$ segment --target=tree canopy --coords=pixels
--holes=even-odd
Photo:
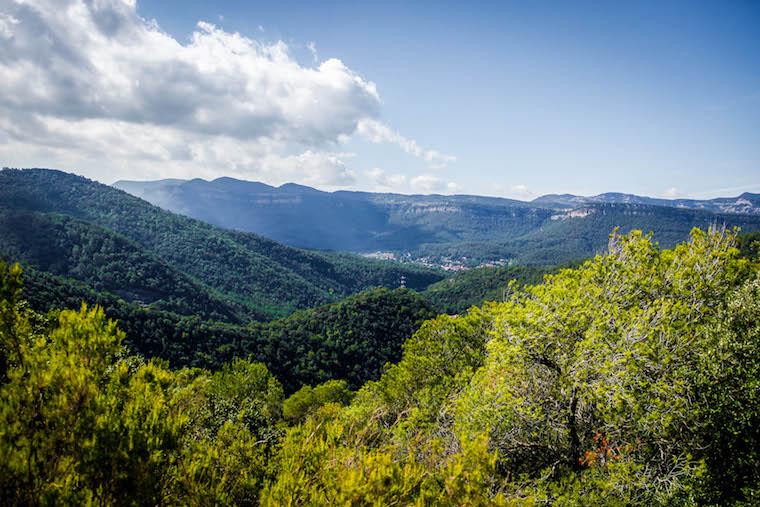
[[[404,344],[401,359],[353,393],[348,383],[333,380],[304,387],[285,399],[282,384],[260,363],[237,357],[215,372],[197,368],[170,369],[163,361],[130,355],[122,345],[124,335],[99,307],[37,314],[21,298],[21,268],[0,263],[0,501],[17,505],[60,503],[230,505],[754,505],[760,494],[760,270],[756,261],[741,256],[734,233],[717,229],[693,232],[688,242],[662,251],[642,232],[611,236],[607,254],[547,276],[543,284],[513,290],[507,300],[473,308],[465,314],[430,319]]]

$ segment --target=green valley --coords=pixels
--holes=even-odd
[[[760,271],[756,262],[741,257],[734,234],[720,229],[693,232],[689,241],[664,251],[639,232],[611,237],[608,252],[573,268],[555,271],[540,286],[527,283],[538,273],[500,272],[519,281],[499,303],[488,303],[457,316],[439,316],[413,328],[432,313],[412,291],[382,289],[272,323],[258,346],[276,358],[268,369],[254,354],[242,360],[233,327],[218,352],[230,351],[229,362],[214,364],[212,370],[194,367],[170,368],[167,362],[133,355],[124,345],[124,333],[98,308],[33,312],[22,296],[22,271],[17,265],[0,264],[0,428],[0,493],[4,504],[46,503],[275,505],[396,504],[475,505],[655,505],[690,504],[752,505],[760,483],[758,379]],[[416,325],[398,330],[398,334],[412,333],[400,354],[391,352],[387,323],[405,312]],[[30,295],[55,281],[32,274]],[[69,297],[85,286],[74,282],[52,293]],[[487,287],[489,278],[477,273],[473,286]],[[296,389],[294,372],[311,385]],[[392,364],[369,374],[386,360]],[[199,340],[188,351],[204,347]]]

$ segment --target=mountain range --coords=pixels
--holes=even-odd
[[[633,204],[651,205],[689,209],[703,210],[717,213],[726,213],[760,215],[760,194],[746,192],[736,197],[725,197],[703,200],[676,198],[672,199],[656,198],[623,193],[611,192],[592,196],[581,196],[569,194],[546,194],[535,199],[531,202],[538,205],[558,206],[571,208],[596,203]]]
[[[361,252],[389,252],[392,256],[452,267],[469,267],[485,263],[550,264],[566,262],[596,254],[606,248],[609,232],[618,226],[624,233],[631,229],[650,231],[662,246],[669,247],[684,239],[693,227],[726,226],[751,231],[760,229],[760,194],[743,194],[737,197],[706,200],[667,200],[617,193],[608,193],[590,197],[570,195],[546,195],[530,201],[467,195],[409,195],[347,191],[328,192],[290,183],[279,187],[225,177],[210,181],[202,180],[118,181],[114,186],[168,210],[193,217],[225,228],[253,232],[295,247]]]

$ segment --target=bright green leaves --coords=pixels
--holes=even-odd
[[[56,326],[49,326],[18,302],[18,270],[0,265],[2,352],[7,373],[0,387],[0,485],[5,503],[114,503],[216,505],[624,505],[753,503],[760,492],[760,409],[760,277],[756,266],[738,255],[733,234],[722,230],[694,231],[689,242],[664,252],[639,232],[610,238],[610,253],[547,277],[545,283],[513,294],[509,301],[489,304],[457,317],[442,316],[427,322],[405,343],[401,362],[387,366],[379,381],[366,383],[354,396],[345,381],[334,380],[300,390],[283,402],[283,389],[264,366],[238,358],[215,373],[197,369],[172,371],[160,363],[122,356],[121,333],[96,309],[61,313]]]
[[[171,481],[165,491],[172,503],[199,505],[252,505],[256,503],[260,489],[274,473],[271,464],[282,431],[280,427],[282,399],[282,388],[263,365],[237,358],[220,371],[212,374],[201,370],[182,370],[174,374],[183,379],[178,382],[175,398],[187,417],[182,440],[169,475]]]
[[[0,260],[0,379],[5,380],[9,368],[18,367],[22,362],[25,349],[29,346],[31,330],[29,320],[20,307],[21,285],[21,268],[19,264],[9,265]]]
[[[70,502],[90,499],[94,492],[84,492],[79,489],[82,479],[81,467],[97,444],[96,430],[102,409],[104,387],[107,383],[107,370],[112,365],[122,337],[112,322],[106,320],[102,310],[83,307],[79,312],[66,311],[61,313],[58,326],[48,337],[30,335],[22,317],[17,316],[16,321],[22,324],[8,331],[21,345],[18,363],[7,371],[7,381],[0,386],[0,429],[1,463],[4,488],[14,502],[61,501]]]
[[[26,310],[17,300],[20,270],[0,264],[0,306],[2,355],[6,371],[0,389],[0,504],[119,504],[154,505],[158,504],[233,505],[255,504],[265,480],[272,477],[271,459],[280,435],[282,388],[264,366],[239,359],[214,374],[199,370],[170,371],[163,363],[125,356],[121,344],[123,335],[99,308],[60,312],[57,324],[45,327],[45,320]]]
[[[734,247],[734,235],[723,230],[694,231],[689,242],[671,251],[661,251],[642,233],[611,237],[609,255],[599,256],[577,268],[548,276],[545,283],[514,295],[509,302],[492,304],[461,317],[430,320],[405,344],[402,362],[389,368],[380,380],[362,388],[348,409],[308,421],[288,434],[283,450],[286,461],[272,491],[292,494],[281,501],[326,503],[330,501],[471,504],[502,498],[521,505],[539,503],[621,505],[724,500],[750,494],[759,469],[751,449],[756,441],[758,385],[756,286],[735,291],[752,270]],[[371,488],[372,474],[387,474],[395,487],[394,470],[404,467],[418,485],[391,498]],[[731,462],[733,489],[720,487],[721,466],[711,455]],[[361,491],[361,496],[341,497],[338,491]]]
[[[440,425],[450,426],[452,419],[453,409],[450,403],[456,392],[466,386],[476,369],[483,363],[490,322],[484,311],[474,309],[466,315],[457,317],[442,316],[427,322],[405,343],[403,359],[397,364],[390,366],[379,381],[367,383],[358,393],[352,404],[347,410],[347,416],[352,422],[352,427],[358,436],[368,443],[378,439],[394,439],[398,445],[410,451],[415,447],[428,445],[426,434],[428,430],[433,431]]]
[[[226,421],[239,422],[261,438],[267,438],[267,431],[280,420],[283,394],[281,386],[264,365],[237,358],[210,377],[208,401],[215,420],[210,426],[218,426]]]
[[[135,502],[140,504],[159,503],[165,498],[167,489],[172,481],[167,471],[177,463],[176,454],[182,446],[182,439],[189,419],[177,402],[175,392],[181,388],[173,373],[159,364],[152,362],[146,364],[128,359],[113,365],[109,372],[109,381],[99,398],[92,449],[81,460],[80,468],[83,482],[102,502],[123,504]]]
[[[313,387],[309,386],[305,386],[285,400],[283,404],[283,416],[285,420],[294,423],[303,422],[307,416],[314,414],[319,408],[328,403],[336,403],[341,405],[345,405],[351,401],[353,394],[348,388],[347,382],[343,380],[331,380]]]
[[[748,273],[747,262],[739,259],[732,234],[717,229],[706,233],[695,229],[689,242],[671,251],[659,252],[649,239],[638,233],[611,237],[609,254],[587,262],[580,269],[562,271],[507,303],[493,306],[495,327],[484,365],[458,401],[457,428],[464,435],[490,434],[491,447],[498,450],[501,467],[511,474],[524,474],[542,482],[548,469],[552,478],[563,467],[572,470],[614,461],[628,463],[647,477],[646,492],[640,501],[663,501],[687,493],[702,466],[699,449],[708,444],[697,430],[705,378],[716,380],[705,366],[705,357],[719,358],[711,328],[724,317],[724,309],[731,292]],[[599,441],[604,441],[606,449],[600,461],[586,458],[599,455]]]

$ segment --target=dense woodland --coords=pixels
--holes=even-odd
[[[568,211],[555,210],[553,216],[562,218],[544,220],[537,228],[516,237],[493,235],[486,239],[476,242],[471,241],[427,244],[419,250],[420,254],[437,258],[467,258],[472,265],[498,259],[508,259],[513,265],[538,267],[561,265],[590,257],[605,252],[609,232],[616,228],[625,233],[635,229],[653,233],[653,240],[663,247],[669,248],[685,240],[690,230],[695,227],[706,229],[712,226],[738,227],[746,233],[757,232],[760,228],[760,215],[718,213],[695,209],[688,209],[640,204],[623,204],[591,203],[582,207],[583,217],[562,216]]]
[[[453,276],[431,285],[422,294],[440,313],[457,314],[462,313],[471,307],[479,305],[486,301],[502,301],[508,299],[513,288],[529,284],[532,285],[540,283],[545,275],[556,270],[558,268],[535,266],[511,266],[507,267],[485,267],[462,271]]]
[[[666,251],[649,234],[616,232],[620,208],[590,215],[587,221],[555,220],[540,233],[525,236],[510,257],[526,264],[468,270],[448,277],[434,270],[363,259],[352,255],[290,248],[252,234],[225,230],[162,210],[112,188],[61,172],[2,170],[0,182],[0,504],[269,505],[755,505],[760,494],[760,321],[760,233],[738,236],[722,227],[693,231],[688,241]],[[681,235],[683,210],[662,213],[640,205],[629,207],[631,221],[657,222],[659,239],[670,245]],[[570,255],[600,251],[592,260],[563,264]],[[480,245],[498,252],[516,243]],[[717,215],[685,210],[707,220]],[[601,243],[603,229],[616,231]]]
[[[510,284],[522,285],[540,283],[544,275],[555,268],[512,267],[469,270],[432,285],[419,294],[409,289],[372,289],[331,304],[297,312],[291,316],[267,322],[233,323],[210,319],[201,311],[196,315],[187,315],[135,302],[128,302],[116,294],[58,275],[24,266],[22,295],[33,310],[44,312],[59,309],[78,309],[83,302],[100,305],[107,316],[117,321],[125,334],[124,344],[142,356],[164,358],[171,367],[189,366],[216,369],[234,357],[250,356],[267,365],[288,390],[334,378],[348,379],[355,388],[368,380],[377,378],[386,362],[399,360],[403,341],[414,333],[423,321],[441,313],[457,314],[483,302],[504,300],[511,292]]]
[[[62,215],[0,209],[0,234],[3,238],[0,252],[8,259],[22,260],[39,271],[81,282],[96,292],[108,292],[121,299],[157,309],[188,315],[197,315],[207,319],[238,322],[248,317],[262,319],[264,314],[250,310],[234,300],[206,287],[140,247],[125,237],[100,227]],[[52,303],[56,301],[51,298],[45,298]]]
[[[421,289],[443,277],[440,273],[427,269],[371,260],[348,254],[306,251],[288,247],[254,234],[226,230],[166,211],[116,189],[74,175],[52,170],[35,169],[23,170],[3,169],[0,173],[0,235],[4,240],[0,245],[0,256],[10,260],[26,262],[54,273],[88,283],[96,279],[107,288],[120,291],[125,299],[192,315],[201,301],[192,301],[187,292],[163,294],[175,286],[163,284],[168,279],[181,281],[183,286],[194,283],[193,292],[208,292],[202,297],[214,302],[206,311],[221,316],[242,310],[245,318],[264,320],[285,316],[296,310],[328,303],[376,286],[396,288],[403,284],[410,288]],[[117,280],[100,279],[90,266],[91,261],[99,265],[109,261]],[[33,235],[42,226],[51,236]],[[34,221],[35,229],[22,225],[26,221]]]
[[[643,234],[613,235],[606,254],[549,275],[542,285],[512,286],[506,300],[473,308],[465,314],[428,319],[404,344],[400,360],[386,368],[377,380],[359,384],[339,378],[301,388],[290,395],[264,364],[236,357],[218,369],[172,368],[163,360],[135,355],[123,345],[125,334],[96,307],[46,312],[33,311],[23,297],[20,266],[0,264],[0,502],[10,504],[371,505],[756,505],[760,494],[760,270],[755,257],[758,244],[719,229],[693,232],[689,241],[664,251]],[[327,307],[322,310],[332,322],[343,310]]]
[[[141,304],[129,303],[107,292],[97,292],[85,285],[51,274],[27,268],[22,276],[24,281],[22,294],[30,308],[42,312],[79,308],[83,301],[99,305],[108,317],[117,321],[125,334],[124,345],[131,351],[145,357],[163,358],[170,367],[198,367],[217,369],[235,357],[250,357],[267,365],[289,393],[307,383],[312,384],[335,378],[346,379],[354,389],[369,380],[378,378],[385,363],[399,360],[403,342],[416,331],[422,322],[438,314],[425,298],[409,289],[372,289],[338,302],[297,312],[290,316],[268,322],[228,323],[149,308]]]

